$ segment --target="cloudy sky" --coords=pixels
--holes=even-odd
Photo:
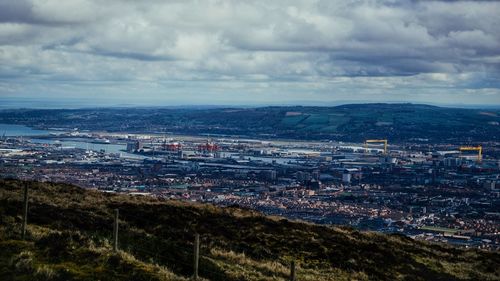
[[[281,1],[275,0],[253,1],[205,1],[63,0],[0,0],[0,99],[84,100],[98,103],[152,105],[217,104],[251,105],[270,104],[331,104],[342,102],[400,101],[445,104],[500,104],[500,1],[373,1],[369,0]]]

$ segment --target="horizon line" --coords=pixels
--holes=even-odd
[[[459,103],[455,104],[439,103],[404,102],[400,101],[364,101],[339,101],[325,104],[313,103],[304,104],[296,103],[285,104],[271,103],[267,103],[247,105],[239,104],[189,104],[167,105],[128,104],[116,104],[100,106],[99,105],[79,106],[66,106],[56,105],[52,106],[48,105],[43,106],[13,106],[15,105],[0,106],[0,111],[5,110],[36,110],[79,110],[86,109],[125,108],[190,108],[194,109],[199,108],[210,108],[214,109],[221,108],[254,108],[277,107],[323,107],[321,108],[336,107],[350,105],[373,105],[377,104],[382,105],[413,105],[430,106],[446,108],[477,109],[500,109],[500,104],[490,105],[492,104],[465,104]]]

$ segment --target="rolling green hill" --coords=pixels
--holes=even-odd
[[[214,134],[235,135],[249,137],[271,137],[313,140],[363,141],[369,138],[383,138],[393,142],[406,142],[418,139],[428,139],[433,142],[458,143],[493,141],[500,141],[500,110],[490,110],[450,108],[414,104],[352,104],[333,107],[307,107],[297,106],[250,108],[214,108],[210,109],[168,108],[126,108],[58,110],[8,110],[0,111],[0,123],[13,123],[45,128],[55,127],[128,132],[156,132],[163,133],[170,132],[182,134]]]
[[[331,227],[292,221],[274,217],[267,217],[253,211],[236,208],[220,208],[209,205],[160,200],[152,198],[109,194],[81,189],[72,185],[29,182],[30,198],[28,234],[26,241],[20,240],[20,230],[22,206],[22,182],[13,180],[0,180],[0,280],[186,280],[192,274],[193,238],[195,233],[201,234],[200,276],[208,280],[288,280],[290,261],[297,261],[297,280],[500,280],[500,253],[460,249],[449,246],[418,242],[402,236],[360,232],[347,228]],[[119,252],[113,252],[111,245],[113,214],[115,207],[120,210]]]

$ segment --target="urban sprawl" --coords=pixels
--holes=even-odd
[[[0,137],[0,177],[69,183],[106,192],[126,193],[136,196],[155,196],[159,198],[206,202],[222,206],[235,206],[257,210],[267,214],[325,224],[349,225],[359,229],[405,234],[415,239],[453,243],[469,247],[500,249],[500,165],[498,143],[488,143],[469,145],[431,145],[420,139],[419,143],[398,145],[383,139],[354,143],[246,139],[212,136],[185,136],[80,132],[76,129],[32,137]]]

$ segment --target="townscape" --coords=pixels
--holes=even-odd
[[[464,280],[500,281],[500,31],[500,1],[448,0],[416,1],[375,0],[197,1],[0,0],[0,280],[31,280],[58,281],[79,280],[162,281],[211,280],[215,281]]]
[[[0,140],[0,177],[28,180],[72,183],[79,186],[108,192],[211,203],[222,206],[235,206],[257,210],[267,214],[324,224],[349,225],[357,229],[401,233],[416,239],[451,243],[467,247],[500,249],[500,164],[498,143],[490,142],[471,145],[415,143],[395,144],[385,139],[372,139],[359,143],[324,141],[266,140],[212,136],[190,136],[159,134],[110,133],[82,131],[76,129],[43,131],[35,136],[3,136]]]

